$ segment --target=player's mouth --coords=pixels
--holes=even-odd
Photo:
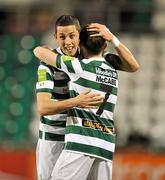
[[[65,47],[65,48],[68,52],[72,52],[74,48],[72,47]]]

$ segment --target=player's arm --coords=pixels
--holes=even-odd
[[[128,48],[117,39],[110,31],[106,26],[98,23],[93,23],[89,26],[88,27],[89,31],[94,31],[98,32],[90,36],[101,36],[107,41],[113,44],[117,52],[119,57],[115,63],[118,67],[118,69],[129,72],[134,72],[138,70],[139,69],[139,65],[135,58]]]
[[[40,60],[46,63],[47,64],[52,65],[50,66],[56,67],[56,61],[58,54],[54,52],[53,52],[49,49],[45,47],[37,46],[39,47],[36,47],[33,51],[34,55]]]
[[[95,108],[103,102],[103,97],[98,93],[92,93],[90,89],[87,89],[79,95],[73,98],[68,99],[66,100],[56,101],[50,98],[52,97],[51,93],[43,92],[38,92],[37,95],[37,106],[39,114],[43,116],[44,115],[51,115],[63,112],[70,109],[74,107],[89,108]]]

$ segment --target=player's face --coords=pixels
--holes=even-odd
[[[59,46],[64,54],[70,56],[74,56],[76,55],[79,44],[79,34],[78,30],[77,30],[75,25],[70,25],[66,26],[59,26],[57,27],[57,31],[55,35],[56,40]]]

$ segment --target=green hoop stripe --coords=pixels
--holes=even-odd
[[[70,97],[75,97],[79,95],[78,93],[73,90],[69,90]]]
[[[73,73],[75,73],[75,71],[72,64],[72,61],[66,61],[64,62],[67,68],[68,72]]]
[[[115,104],[107,102],[106,103],[104,107],[104,111],[105,110],[109,111],[114,112]]]
[[[84,143],[82,147],[82,144],[70,142],[67,142],[65,146],[65,149],[70,150],[81,152],[88,153],[86,154],[91,154],[91,156],[95,155],[108,160],[112,160],[113,158],[113,152],[105,150],[105,149],[100,148],[88,145],[84,145]]]
[[[36,93],[41,92],[46,92],[51,93],[55,90],[46,88],[39,88],[41,89],[36,89]]]
[[[61,68],[61,56],[62,55],[58,54],[56,60],[56,66],[57,68]]]
[[[44,136],[44,140],[55,141],[64,141],[64,135],[55,134],[47,132],[42,132],[44,131],[39,130],[39,138],[42,139],[43,139],[43,135]]]
[[[51,120],[50,120],[42,116],[40,119],[41,123],[52,126],[62,127],[66,127],[66,121],[61,121],[57,120],[59,121]]]

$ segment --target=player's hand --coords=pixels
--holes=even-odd
[[[78,105],[76,106],[83,108],[98,108],[98,106],[102,103],[104,98],[101,94],[97,93],[91,92],[91,89],[88,89],[84,91],[76,97],[77,103]]]
[[[88,31],[92,31],[97,33],[92,34],[91,37],[95,37],[99,36],[103,37],[106,41],[110,41],[112,40],[114,36],[106,26],[102,24],[96,23],[91,23],[87,28]]]

